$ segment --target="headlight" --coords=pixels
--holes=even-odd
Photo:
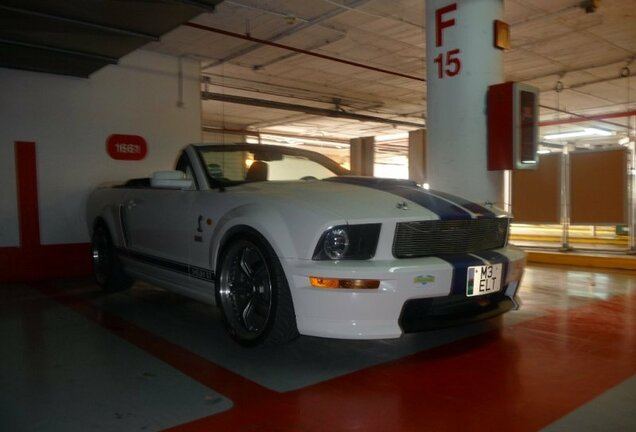
[[[347,251],[349,247],[349,237],[345,229],[340,228],[330,230],[326,234],[323,243],[323,249],[326,255],[331,259],[341,259]]]
[[[315,249],[313,256],[313,260],[364,260],[372,258],[375,254],[379,236],[381,224],[365,224],[361,225],[345,225],[332,227],[323,233]]]

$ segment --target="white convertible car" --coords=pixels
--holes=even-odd
[[[492,317],[518,307],[517,293],[525,264],[525,253],[507,244],[510,217],[499,210],[436,191],[423,189],[412,181],[353,176],[329,158],[316,153],[293,148],[262,145],[237,144],[233,145],[190,145],[183,150],[174,171],[156,171],[151,177],[95,190],[88,200],[87,218],[92,240],[92,255],[96,280],[106,290],[125,289],[137,278],[220,307],[228,331],[237,342],[246,345],[287,342],[299,334],[335,338],[365,339],[398,337],[404,333],[459,324]]]

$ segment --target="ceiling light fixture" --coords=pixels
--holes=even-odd
[[[543,138],[547,140],[561,139],[566,138],[584,137],[601,136],[612,136],[613,132],[608,131],[596,128],[584,128],[583,130],[553,134],[545,135]]]
[[[383,142],[399,140],[404,140],[408,139],[409,135],[408,132],[397,132],[399,133],[390,134],[386,135],[376,136],[374,141],[377,143],[378,142]]]

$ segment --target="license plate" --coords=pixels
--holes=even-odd
[[[501,288],[501,282],[502,264],[495,264],[493,265],[488,265],[468,267],[467,276],[466,296],[476,296],[483,295],[499,291]]]

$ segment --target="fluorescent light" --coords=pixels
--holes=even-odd
[[[601,136],[609,136],[613,135],[613,132],[595,128],[584,128],[583,130],[568,132],[546,135],[543,138],[547,140],[550,140],[566,138],[582,137]]]
[[[408,139],[409,135],[408,132],[400,132],[398,133],[390,134],[388,135],[376,136],[374,140],[376,143],[379,142],[393,141],[400,140],[404,140]]]
[[[551,153],[551,151],[547,149],[542,149],[537,151],[537,154],[547,154]]]

